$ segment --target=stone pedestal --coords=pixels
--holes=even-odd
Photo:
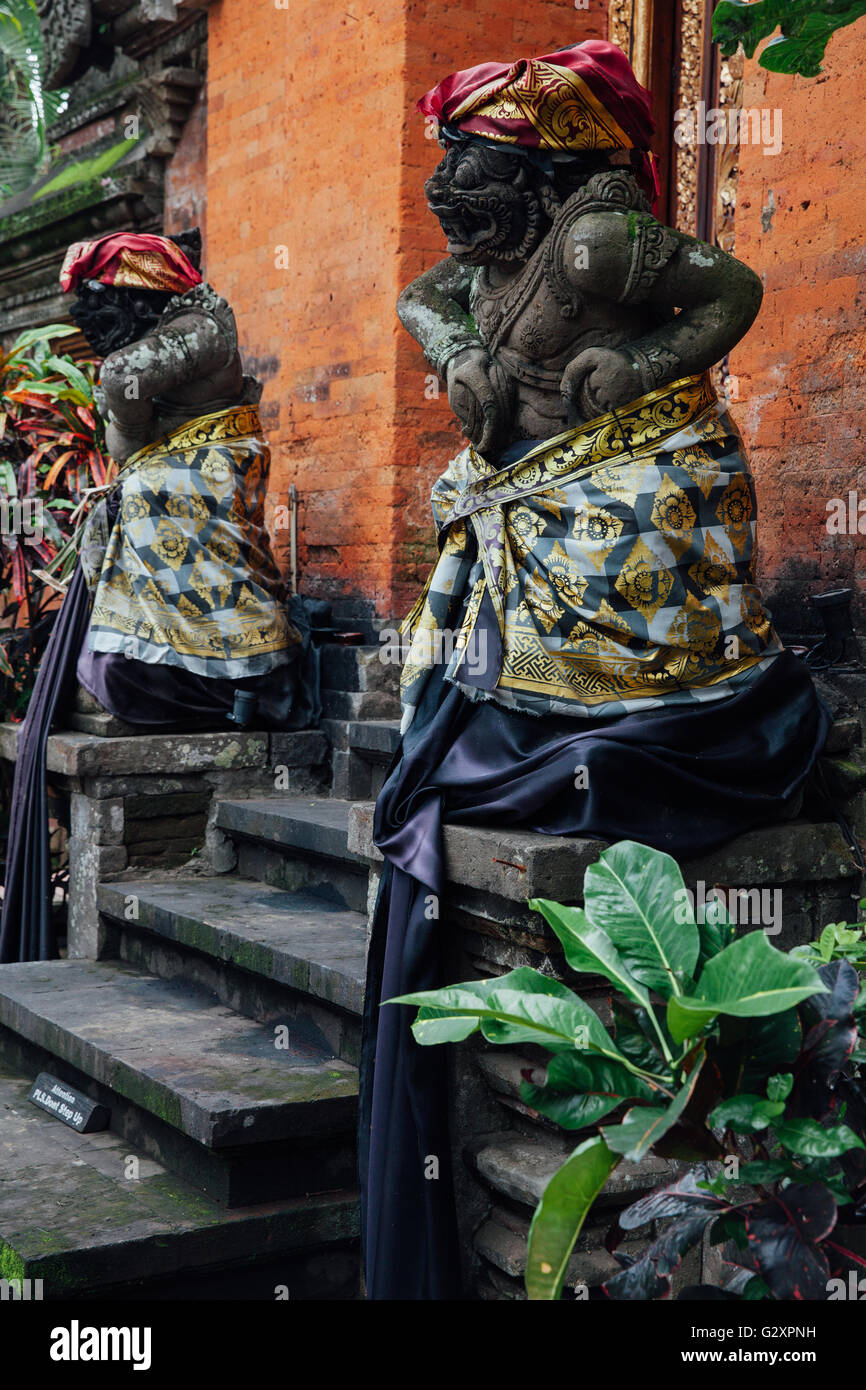
[[[99,959],[104,943],[96,905],[98,883],[180,869],[204,874],[229,872],[235,865],[235,850],[216,822],[216,804],[219,796],[258,797],[281,791],[320,794],[329,776],[329,745],[324,735],[316,730],[289,734],[248,731],[102,737],[77,730],[53,734],[48,740],[47,767],[50,782],[70,797],[69,882],[67,955],[71,958]],[[0,726],[0,756],[14,761],[19,729],[9,724]]]

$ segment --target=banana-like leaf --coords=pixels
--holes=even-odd
[[[699,958],[700,940],[679,867],[671,856],[632,841],[623,841],[602,852],[598,861],[587,869],[584,881],[585,913],[592,923],[609,937],[623,963],[637,981],[665,997],[683,992],[683,981],[691,981]]]
[[[524,967],[497,978],[484,981],[472,981],[441,989],[400,996],[385,1002],[415,1005],[424,1010],[435,1010],[436,1014],[417,1019],[413,1026],[414,1037],[423,1045],[447,1041],[444,1019],[474,1019],[488,1040],[498,1043],[534,1042],[552,1051],[586,1048],[603,1055],[624,1061],[597,1015],[587,1004],[561,983],[530,968]]]
[[[556,1054],[548,1065],[545,1083],[542,1087],[525,1081],[521,1087],[521,1097],[527,1105],[569,1130],[581,1129],[597,1122],[628,1099],[652,1100],[658,1093],[658,1087],[633,1073],[619,1063],[582,1050]]]
[[[104,176],[112,169],[135,147],[140,137],[135,137],[118,142],[99,154],[80,159],[66,166],[40,188],[34,195],[34,201],[88,181]]]
[[[757,930],[737,940],[708,962],[699,979],[694,996],[671,997],[668,1002],[667,1021],[672,1036],[678,1043],[696,1035],[720,1014],[748,1017],[768,1016],[787,1010],[814,994],[829,992],[817,972],[807,963],[794,959],[773,947],[763,931]]]
[[[90,383],[84,373],[72,361],[51,354],[46,360],[46,366],[65,378],[79,393],[83,399],[81,404],[89,404],[91,393]]]
[[[526,1288],[529,1299],[535,1301],[554,1301],[559,1299],[568,1262],[576,1240],[593,1204],[619,1160],[600,1137],[594,1137],[579,1146],[549,1182],[532,1219],[527,1249]]]
[[[543,915],[561,942],[569,967],[578,972],[599,974],[604,976],[646,1010],[650,1008],[649,992],[631,973],[607,933],[593,924],[581,908],[564,906],[551,900],[531,898],[527,906]]]
[[[10,351],[10,358],[18,354],[37,343],[46,342],[52,339],[76,334],[78,330],[74,325],[58,324],[50,324],[24,331],[17,337]]]

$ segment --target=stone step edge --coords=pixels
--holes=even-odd
[[[277,764],[299,767],[315,766],[324,761],[328,753],[328,740],[321,730],[272,733],[246,730],[155,734],[107,737],[94,733],[70,730],[51,734],[48,738],[46,764],[48,771],[76,778],[154,774],[194,773],[270,767]],[[15,763],[21,724],[1,723],[0,728],[0,757]]]
[[[149,1071],[144,1061],[135,1062],[115,1057],[109,1042],[89,1040],[64,1023],[51,1018],[51,1009],[44,1003],[41,1011],[13,995],[9,973],[20,968],[13,965],[0,975],[0,1026],[60,1059],[70,1067],[148,1115],[215,1153],[244,1146],[253,1149],[257,1143],[307,1141],[352,1130],[349,1114],[357,1100],[358,1068],[337,1057],[327,1063],[334,1077],[319,1095],[284,1100],[280,1107],[246,1101],[239,1107],[216,1110],[171,1085],[171,1081]],[[66,967],[112,965],[116,962],[55,961],[41,964]],[[254,1133],[256,1117],[267,1122]],[[141,973],[125,966],[123,973],[133,976]],[[39,998],[49,1000],[53,991],[43,991]],[[310,1117],[310,1124],[300,1124],[303,1116]],[[221,1117],[231,1115],[231,1122]]]
[[[443,827],[446,877],[450,883],[492,894],[520,905],[535,896],[573,903],[580,901],[584,873],[609,842],[597,840],[551,836],[518,829],[491,829],[453,824]],[[703,882],[708,889],[715,884],[748,888],[807,881],[836,881],[854,876],[858,872],[839,827],[834,823],[790,822],[749,831],[720,849],[697,859],[680,861],[686,885]],[[349,814],[347,847],[373,866],[382,863],[382,855],[373,843],[374,802],[353,802]]]
[[[349,844],[349,811],[355,803],[337,798],[307,797],[274,797],[244,800],[220,797],[217,805],[216,826],[231,836],[239,836],[277,850],[334,860],[364,872],[368,866],[367,857],[354,851]]]
[[[343,1189],[227,1210],[111,1130],[81,1135],[28,1102],[31,1077],[0,1063],[0,1108],[4,1114],[3,1179],[0,1183],[0,1268],[5,1279],[43,1279],[45,1299],[65,1298],[143,1279],[156,1280],[191,1270],[197,1272],[252,1264],[263,1251],[270,1258],[355,1239],[359,1229],[357,1192]],[[77,1241],[75,1227],[80,1215],[82,1228]],[[41,1182],[34,1185],[30,1174],[39,1173]],[[135,1176],[130,1176],[130,1160],[135,1160]]]
[[[533,1212],[550,1179],[570,1155],[574,1147],[569,1135],[556,1136],[539,1133],[531,1138],[514,1129],[478,1136],[464,1147],[464,1159],[470,1171],[492,1191]],[[682,1165],[649,1155],[639,1163],[621,1161],[613,1171],[599,1194],[597,1213],[603,1213],[605,1206],[621,1206],[664,1183],[675,1179],[682,1170]]]
[[[167,942],[191,949],[218,963],[263,978],[360,1017],[362,1013],[365,976],[363,967],[354,974],[310,956],[292,952],[286,945],[275,946],[215,923],[153,901],[155,880],[130,881],[99,883],[96,901],[97,910],[122,928],[146,931]],[[293,893],[230,874],[207,879],[168,879],[163,882],[179,886],[218,883],[222,889],[226,883],[247,884],[255,891],[272,897],[276,907],[282,902],[289,914],[294,900],[315,901],[314,895]],[[365,915],[342,908],[338,915],[355,917],[360,933],[366,933]],[[136,916],[131,920],[128,915],[130,899],[135,899]],[[323,911],[331,906],[322,900]]]

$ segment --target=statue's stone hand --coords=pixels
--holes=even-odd
[[[93,398],[98,412],[103,421],[107,420],[109,410],[104,389],[101,382],[97,381],[93,388]]]
[[[561,390],[570,421],[575,420],[575,416],[588,420],[627,403],[642,394],[641,382],[631,359],[625,353],[602,347],[585,349],[568,364],[562,376]]]
[[[458,352],[447,364],[447,385],[449,404],[462,425],[465,434],[485,458],[495,456],[507,437],[511,411],[509,379],[502,368],[483,347],[472,347]]]

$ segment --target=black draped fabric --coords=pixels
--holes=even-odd
[[[289,620],[302,633],[302,644],[289,650],[287,662],[266,673],[244,678],[223,678],[199,675],[179,666],[145,662],[118,654],[92,651],[85,641],[78,661],[77,680],[107,710],[127,723],[153,728],[184,725],[200,729],[209,725],[222,727],[233,708],[236,691],[247,691],[257,696],[251,727],[293,730],[317,727],[321,714],[320,685],[320,652],[311,640],[311,626],[303,598],[292,595],[288,605]]]
[[[54,625],[37,677],[25,720],[19,738],[11,805],[0,941],[0,962],[32,961],[56,958],[57,946],[52,927],[51,878],[46,783],[46,744],[55,713],[72,695],[76,660],[89,623],[90,601],[84,576],[79,564],[75,570]]]
[[[807,670],[786,650],[735,694],[714,702],[647,711],[603,721],[522,715],[490,703],[474,703],[434,671],[377,803],[374,836],[387,861],[375,914],[369,961],[362,1060],[360,1146],[367,1294],[372,1299],[443,1299],[460,1297],[447,1118],[446,1047],[419,1047],[409,1030],[416,1011],[401,1005],[379,1006],[383,999],[452,982],[442,978],[442,923],[427,911],[429,895],[443,892],[442,822],[519,827],[550,834],[639,841],[682,858],[696,856],[751,828],[790,817],[826,736],[831,716],[817,698]],[[431,1154],[439,1159],[439,1179],[425,1176]]]
[[[53,959],[58,953],[52,925],[51,883],[46,780],[46,743],[56,712],[71,704],[78,680],[120,719],[147,727],[229,727],[225,717],[232,711],[236,689],[247,690],[259,696],[251,726],[293,729],[316,727],[321,716],[320,653],[311,640],[311,627],[302,597],[291,596],[288,616],[302,633],[303,643],[293,650],[290,662],[265,675],[239,680],[199,677],[181,669],[92,653],[87,646],[91,599],[81,566],[77,564],[39,670],[19,741],[11,804],[0,940],[0,963]]]

